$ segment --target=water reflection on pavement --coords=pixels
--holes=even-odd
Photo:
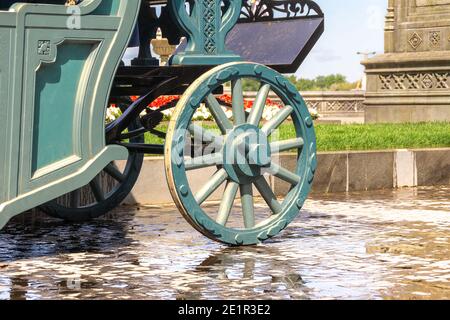
[[[174,207],[121,208],[106,218],[82,225],[71,225],[47,218],[27,216],[16,220],[0,233],[0,299],[215,299],[222,298],[251,299],[367,299],[450,299],[450,188],[442,187],[332,195],[315,195],[307,203],[301,216],[282,234],[260,246],[241,248],[228,248],[208,240],[192,229],[180,216]]]

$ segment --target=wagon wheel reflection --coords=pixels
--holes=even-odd
[[[281,251],[273,247],[242,247],[240,248],[226,248],[209,256],[204,260],[192,271],[195,277],[187,277],[183,285],[186,290],[178,290],[177,299],[200,299],[206,296],[210,298],[211,292],[219,293],[221,299],[234,298],[244,298],[245,291],[252,291],[253,297],[299,299],[307,299],[310,293],[301,276],[289,262]],[[230,287],[242,293],[242,297],[236,296],[237,292],[232,290],[228,291]]]

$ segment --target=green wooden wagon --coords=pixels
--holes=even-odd
[[[310,191],[317,165],[315,136],[312,118],[299,92],[281,73],[294,73],[323,32],[324,18],[319,6],[311,0],[266,1],[218,0],[187,1],[183,0],[159,1],[122,0],[30,1],[24,3],[8,0],[0,5],[0,228],[14,216],[38,206],[52,216],[70,221],[83,221],[98,217],[117,207],[131,191],[139,175],[145,154],[165,154],[165,167],[169,189],[180,212],[193,227],[211,239],[232,245],[249,245],[258,243],[278,234],[297,216]],[[149,42],[159,27],[172,44],[180,44],[167,66],[160,66],[149,50]],[[288,149],[297,153],[295,170],[289,171],[275,162],[276,155]],[[255,82],[259,88],[249,113],[244,108],[244,86]],[[268,120],[261,119],[271,92],[278,96],[278,111]],[[140,45],[138,57],[129,66],[121,62],[125,51],[132,43]],[[272,178],[280,179],[289,185],[285,195],[276,197],[268,181]],[[282,124],[291,126],[294,137],[277,141],[272,135]],[[193,190],[189,176],[212,172],[204,186]],[[214,210],[204,204],[217,189],[223,193],[219,208]],[[192,120],[199,108],[206,108],[213,117],[204,124]],[[121,110],[121,116],[105,125],[106,109],[113,105]],[[267,206],[266,215],[256,214],[254,196],[261,196]],[[147,144],[143,136],[150,134],[163,138],[165,144]],[[165,96],[177,96],[156,109],[151,107],[153,101]],[[164,111],[174,109],[169,125],[164,125]],[[231,92],[230,102],[220,99],[225,89]],[[240,212],[241,219],[229,220],[232,210]],[[125,166],[116,166],[117,160],[124,160]]]

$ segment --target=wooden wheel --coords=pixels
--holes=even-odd
[[[165,150],[165,165],[169,188],[176,204],[187,221],[199,231],[211,239],[232,245],[253,245],[274,236],[284,229],[298,214],[310,190],[317,164],[316,155],[316,141],[312,118],[303,100],[294,86],[284,76],[269,68],[258,64],[237,62],[219,66],[206,73],[193,83],[179,101],[168,129]],[[243,79],[250,79],[260,83],[260,88],[249,116],[244,112]],[[232,121],[227,117],[226,113],[213,93],[219,86],[231,85],[232,99]],[[268,121],[262,121],[262,117],[270,90],[276,94],[283,103],[277,113]],[[279,153],[288,150],[295,150],[298,156],[295,170],[289,171],[275,162]],[[214,117],[214,124],[200,125],[192,121],[195,111],[204,104]],[[276,196],[266,176],[274,177],[290,184],[288,191],[281,197]],[[202,187],[197,190],[193,190],[190,176],[195,175],[204,175],[207,168],[214,171],[212,175]],[[276,141],[273,133],[283,124],[292,127],[294,134],[292,139]],[[216,190],[223,190],[223,195],[218,210],[212,210],[204,204]],[[201,140],[202,154],[198,155],[186,151],[191,149],[190,143]],[[259,193],[266,205],[266,209],[255,209],[254,197]],[[240,207],[235,199],[240,195]]]

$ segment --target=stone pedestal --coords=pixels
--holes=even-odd
[[[385,40],[385,54],[364,61],[368,82],[365,102],[366,108],[365,120],[369,123],[380,122],[411,122],[434,121],[450,121],[450,0],[389,0],[388,14],[386,19]]]

